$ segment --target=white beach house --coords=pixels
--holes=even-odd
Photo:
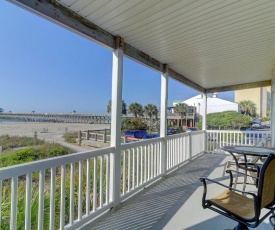
[[[227,111],[234,111],[238,112],[238,104],[233,102],[218,98],[217,95],[218,94],[213,94],[213,96],[208,95],[207,98],[207,114],[211,113]],[[201,94],[198,95],[183,101],[178,100],[173,102],[174,107],[177,104],[181,103],[185,103],[189,105],[190,106],[195,106],[196,108],[196,112],[203,116],[205,109],[205,105],[203,102],[203,98]]]

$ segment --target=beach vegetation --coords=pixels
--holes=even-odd
[[[144,111],[142,105],[136,102],[130,104],[128,109],[128,113],[133,114],[136,119],[139,115],[139,117],[143,117]]]
[[[149,104],[145,106],[144,107],[144,112],[149,118],[149,127],[151,131],[152,129],[152,120],[154,116],[157,121],[159,111],[158,110],[157,106],[153,104]]]
[[[78,133],[79,132],[74,131],[76,132],[68,132],[64,133],[63,137],[65,141],[65,142],[72,143],[77,143]]]
[[[121,113],[122,115],[126,115],[127,113],[127,105],[123,99],[122,101],[122,109]],[[109,113],[111,113],[112,102],[113,101],[109,100],[107,106],[107,113],[111,114]]]
[[[188,104],[184,103],[179,103],[178,105],[177,103],[174,109],[175,113],[177,113],[181,118],[182,120],[183,116],[185,116],[186,121],[185,122],[185,126],[187,126],[187,113],[189,109],[189,108]]]
[[[0,156],[0,167],[4,167],[31,162],[43,159],[60,156],[69,154],[74,152],[74,151],[57,143],[48,143],[44,142],[43,144],[24,148],[20,149],[9,149],[4,151]]]
[[[255,116],[256,118],[256,105],[253,101],[249,100],[243,100],[239,102],[238,105],[240,112],[243,114],[254,118]]]
[[[243,127],[250,127],[251,119],[250,117],[242,114],[235,111],[223,111],[225,112],[220,112],[207,114],[206,118],[207,128],[210,129],[235,129],[233,130],[239,129]],[[200,129],[202,125],[202,124],[201,120],[197,125]]]
[[[0,146],[2,146],[2,150],[6,150],[11,149],[23,147],[30,146],[40,145],[45,143],[45,141],[37,139],[37,138],[22,136],[17,136],[1,135],[0,138]]]
[[[122,133],[123,133],[127,130],[147,130],[148,128],[148,126],[145,120],[141,118],[126,118],[122,119]]]

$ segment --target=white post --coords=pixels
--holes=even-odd
[[[167,162],[166,158],[167,144],[167,109],[168,89],[168,78],[169,76],[168,71],[168,67],[166,64],[165,67],[164,71],[161,75],[161,103],[160,114],[161,118],[160,119],[160,138],[161,136],[164,140],[162,141],[161,148],[161,155],[160,160],[161,168],[160,166],[161,174],[161,175],[165,175],[166,173],[166,166]]]
[[[113,53],[112,79],[112,97],[111,120],[111,146],[115,148],[115,152],[111,154],[110,175],[110,199],[114,202],[114,206],[117,206],[120,202],[120,176],[121,178],[120,171],[120,167],[121,161],[120,163],[121,147],[121,121],[122,99],[122,90],[123,68],[123,49],[117,48]]]
[[[206,123],[207,107],[207,94],[203,93],[203,109],[202,124],[202,129],[205,133],[204,146],[204,152],[206,152],[207,148],[207,137],[206,126],[207,128]]]
[[[271,84],[271,147],[275,147],[275,76],[273,76]]]

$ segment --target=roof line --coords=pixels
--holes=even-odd
[[[265,80],[267,81],[262,81],[249,83],[233,85],[229,86],[225,86],[213,88],[206,89],[206,93],[213,93],[227,91],[239,90],[246,89],[262,87],[271,86],[271,80]]]
[[[77,14],[56,1],[48,0],[8,0],[8,1],[29,11],[39,16],[47,19],[86,38],[102,45],[108,48],[115,49],[116,47],[116,36],[115,36],[107,31],[89,21],[83,17]],[[165,64],[155,59],[149,55],[141,51],[136,48],[125,42],[124,45],[124,54],[130,58],[147,66],[155,70],[160,72],[164,72],[164,68]],[[190,80],[183,75],[170,68],[169,69],[169,76],[174,79],[194,89],[204,93],[206,92],[206,89]]]

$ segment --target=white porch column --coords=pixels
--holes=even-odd
[[[207,108],[207,94],[203,93],[202,96],[203,94],[203,111],[202,126],[202,130],[206,130],[206,122]]]
[[[271,84],[271,147],[275,147],[275,76],[273,76]]]
[[[113,53],[112,79],[112,97],[111,120],[111,146],[115,146],[115,152],[111,154],[110,169],[110,199],[114,202],[114,206],[117,206],[120,202],[120,176],[121,178],[120,171],[120,167],[121,161],[120,163],[121,147],[121,122],[122,100],[122,90],[123,68],[123,49],[117,48]]]
[[[166,162],[167,140],[167,110],[168,90],[168,76],[169,78],[168,70],[168,66],[166,65],[163,73],[161,73],[161,100],[160,117],[161,115],[160,124],[160,137],[164,138],[161,145],[161,155],[160,159],[161,169],[161,175],[165,175],[166,173],[166,168],[167,160]]]
[[[207,94],[204,93],[202,94],[203,98],[203,109],[202,113],[203,111],[202,125],[202,129],[205,133],[204,144],[204,152],[208,151],[207,150],[207,136],[206,127],[207,129],[206,123],[207,107]]]

